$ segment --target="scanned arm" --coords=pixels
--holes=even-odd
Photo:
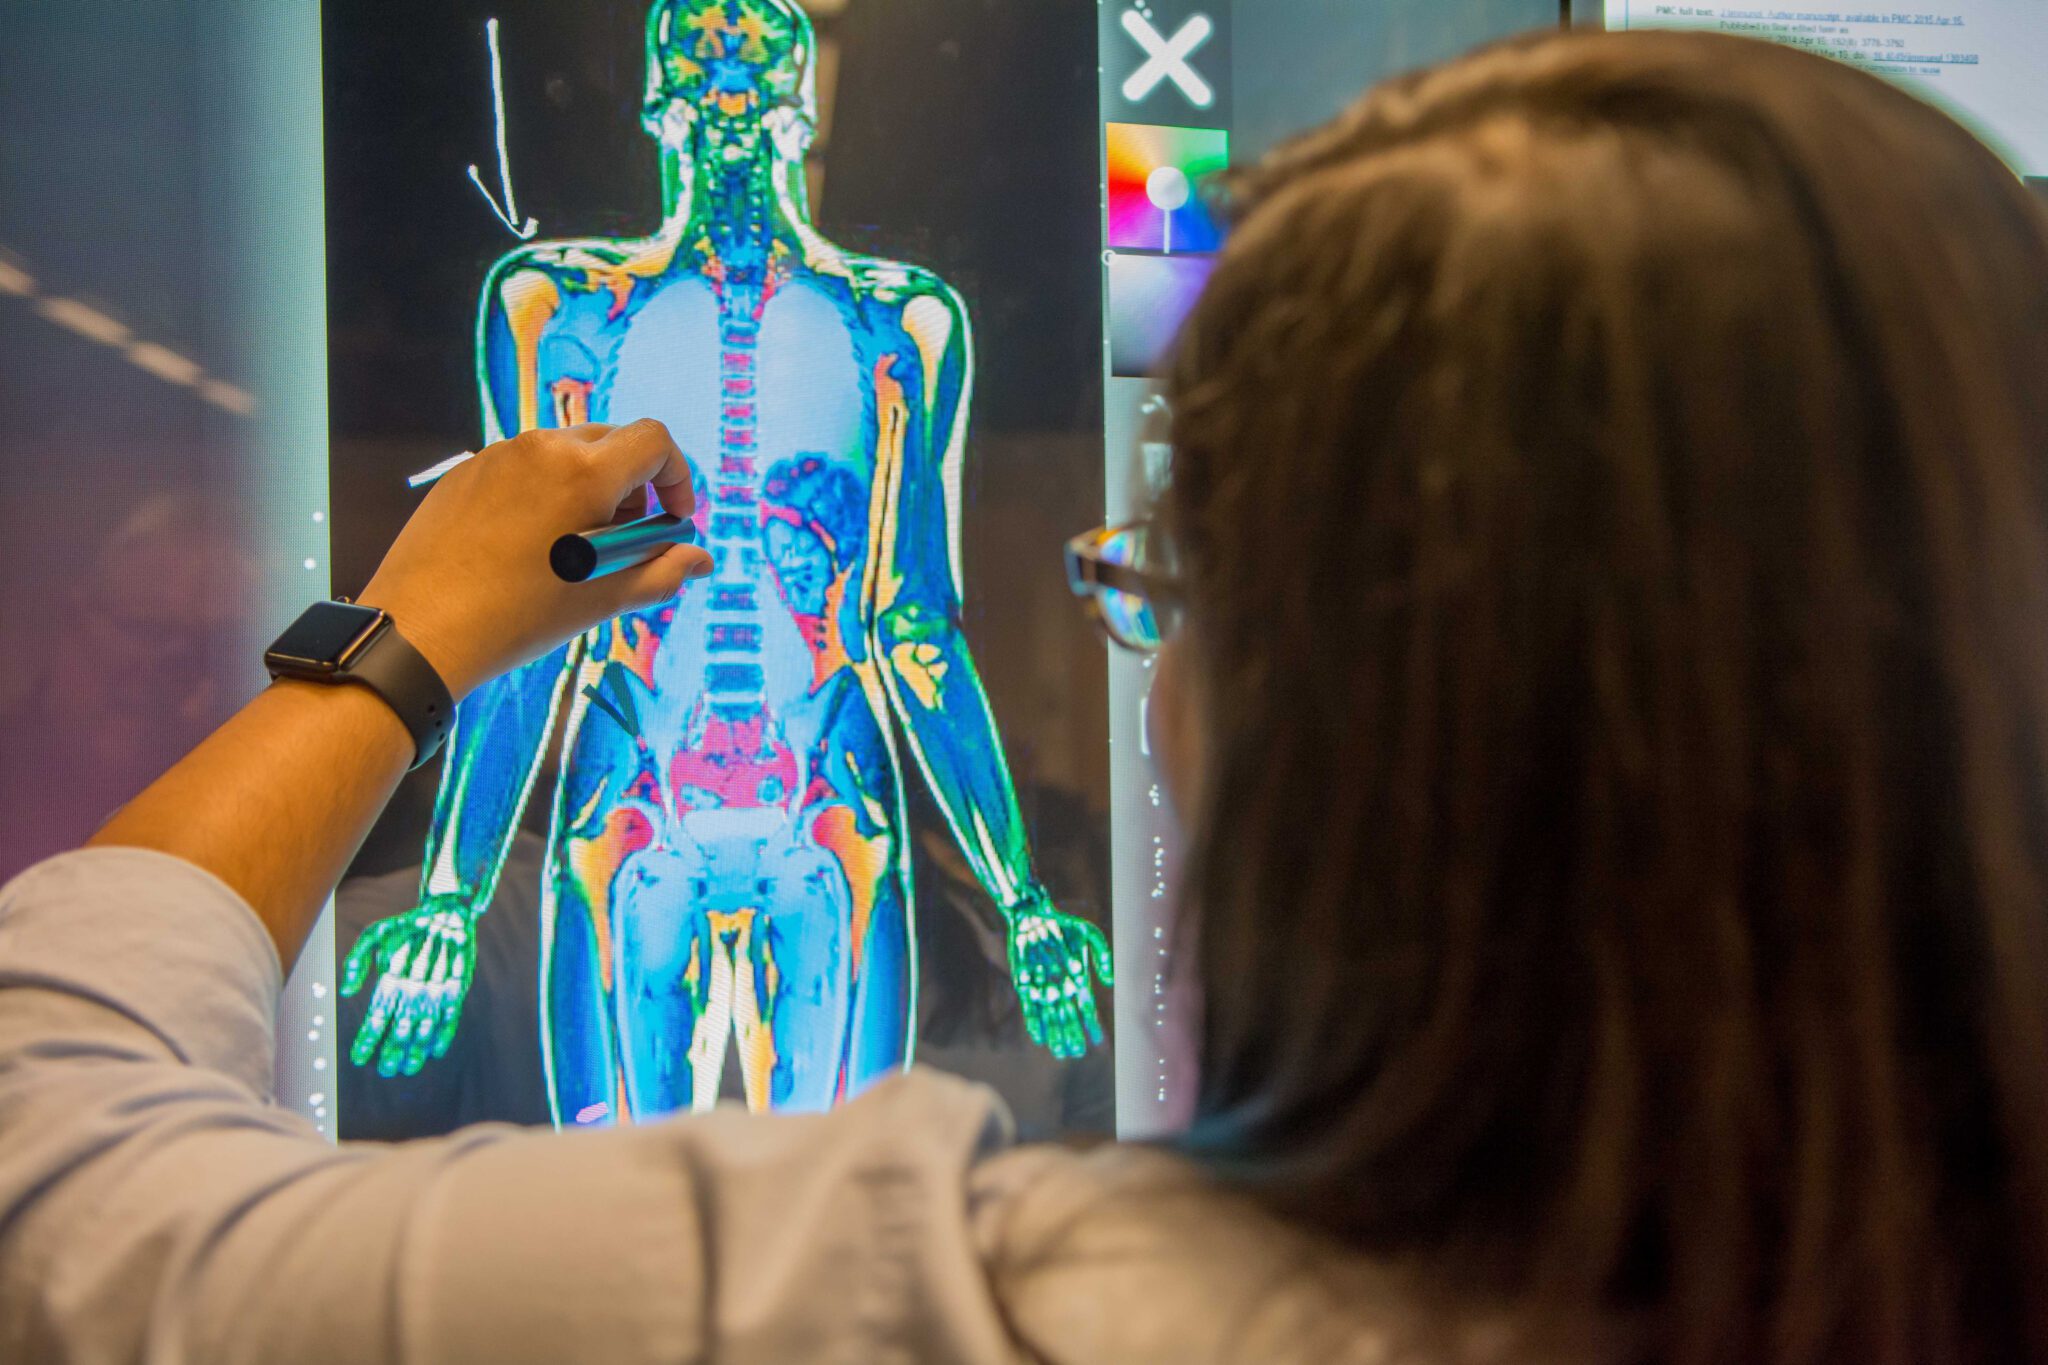
[[[904,724],[916,758],[968,862],[1007,920],[1009,964],[1030,1037],[1063,1058],[1078,1056],[1103,1039],[1093,987],[1114,981],[1108,943],[1091,923],[1056,910],[1033,874],[1024,825],[992,713],[963,632],[954,543],[958,514],[958,475],[972,380],[972,345],[965,310],[946,287],[935,283],[906,309],[907,326],[920,352],[897,363],[922,364],[935,381],[918,403],[898,374],[877,374],[878,470],[887,510],[871,583],[876,656],[893,707]]]
[[[479,920],[489,904],[543,760],[563,689],[585,647],[580,638],[519,669],[485,682],[457,708],[423,862],[418,905],[368,926],[347,952],[339,986],[350,997],[374,981],[373,994],[349,1053],[355,1065],[375,1064],[380,1075],[416,1074],[451,1046],[473,981]],[[540,336],[561,302],[551,275],[530,266],[533,248],[523,248],[499,262],[483,292],[477,327],[478,376],[487,443],[506,432],[559,424],[542,420]]]
[[[352,997],[374,978],[376,985],[349,1054],[356,1065],[376,1064],[380,1075],[417,1074],[429,1060],[444,1057],[453,1041],[474,975],[478,923],[491,900],[543,758],[566,677],[572,675],[584,644],[580,639],[483,686],[458,708],[426,848],[419,901],[413,909],[367,925],[347,954],[338,988]]]

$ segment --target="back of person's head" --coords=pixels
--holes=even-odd
[[[1499,47],[1393,84],[1239,179],[1239,226],[1187,331],[1173,379],[1176,459],[1162,512],[1185,574],[1205,773],[1190,826],[1191,943],[1204,996],[1199,1113],[1188,1147],[1284,1213],[1409,1272],[1422,1290],[1511,1310],[1538,1341],[1621,1325],[1634,1358],[1687,1365],[1880,1365],[2048,1359],[2048,226],[2020,181],[1959,125],[1872,76],[1795,51],[1700,34],[1564,35]]]

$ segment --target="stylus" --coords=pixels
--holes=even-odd
[[[476,457],[476,452],[463,451],[407,478],[408,488],[417,489],[434,483],[460,465]]]
[[[558,579],[577,584],[643,563],[675,544],[700,544],[693,521],[668,513],[660,513],[632,522],[565,535],[556,540],[550,551],[550,564]]]

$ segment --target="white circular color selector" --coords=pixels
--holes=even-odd
[[[1147,197],[1154,206],[1167,213],[1176,212],[1187,204],[1191,196],[1191,185],[1185,172],[1177,166],[1165,165],[1154,169],[1147,178],[1146,187]]]

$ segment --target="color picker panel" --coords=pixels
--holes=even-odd
[[[1228,167],[1229,139],[1225,131],[1153,125],[1111,123],[1106,128],[1108,191],[1108,242],[1111,247],[1168,252],[1209,252],[1218,249],[1222,235],[1220,225],[1200,192],[1204,181]]]

